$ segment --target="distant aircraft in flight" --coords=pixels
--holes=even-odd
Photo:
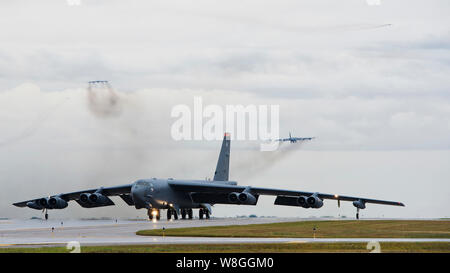
[[[230,144],[231,144],[230,136],[227,132],[224,137],[213,181],[205,180],[176,180],[171,178],[165,179],[152,178],[148,179],[140,179],[130,184],[108,187],[103,187],[53,195],[19,202],[12,204],[18,207],[26,207],[38,210],[44,210],[46,220],[48,216],[47,211],[53,209],[65,209],[70,201],[74,201],[84,208],[94,208],[115,205],[110,196],[118,196],[130,206],[134,206],[137,209],[147,209],[149,218],[160,220],[160,210],[167,209],[167,220],[173,217],[176,221],[179,215],[184,219],[193,219],[193,209],[199,209],[199,219],[209,218],[212,211],[211,207],[215,204],[240,205],[256,205],[260,195],[276,196],[274,203],[276,205],[318,209],[322,207],[325,199],[336,200],[339,206],[341,201],[350,201],[357,210],[356,218],[359,218],[359,209],[366,209],[366,204],[379,204],[397,206],[404,206],[404,204],[396,201],[390,201],[332,194],[285,189],[268,188],[238,185],[236,181],[229,181]]]
[[[296,143],[298,141],[306,141],[314,139],[316,137],[293,137],[291,136],[291,132],[289,132],[289,138],[279,139],[278,139],[275,141],[285,142],[289,141],[291,143]]]

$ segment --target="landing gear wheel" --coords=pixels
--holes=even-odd
[[[181,215],[183,220],[186,219],[186,209],[182,209],[181,211]]]
[[[356,219],[359,219],[359,213],[356,213]]]
[[[48,211],[45,207],[42,212],[43,213],[45,213],[44,218],[45,216],[45,220],[48,220]]]
[[[208,210],[204,210],[206,211],[204,212],[206,217],[206,219],[210,219],[210,214]]]
[[[200,209],[199,212],[199,219],[203,219],[203,213],[204,215],[203,209]]]
[[[171,209],[168,209],[167,212],[167,220],[171,220],[171,216],[172,214]]]
[[[149,220],[153,220],[153,218],[152,209],[148,209],[147,214],[149,218]]]
[[[188,217],[189,219],[193,219],[193,211],[194,210],[190,209],[188,211]]]
[[[152,209],[148,209],[148,213],[147,213],[149,217],[150,221],[151,219],[152,221],[155,216],[156,220],[160,220],[160,213],[159,209],[155,209],[156,208]]]
[[[174,215],[174,220],[178,220],[178,215],[176,210],[174,209],[172,209],[173,217]]]

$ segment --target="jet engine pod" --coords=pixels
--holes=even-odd
[[[242,204],[255,205],[257,201],[256,197],[253,195],[247,192],[241,192],[243,193],[239,193],[238,198],[240,203]]]
[[[93,193],[88,196],[88,198],[91,203],[100,204],[106,204],[108,201],[107,197],[99,193]]]
[[[61,198],[57,196],[56,196],[48,199],[48,204],[51,208],[56,209],[63,209],[67,207],[68,205],[67,201],[66,201]]]
[[[354,206],[359,209],[365,209],[366,207],[365,202],[361,201],[363,200],[359,200],[357,201],[353,201],[353,206]]]
[[[41,207],[43,208],[47,208],[47,209],[51,208],[48,203],[48,198],[40,198],[38,202]]]
[[[323,206],[323,200],[318,197],[314,195],[312,195],[306,199],[308,205],[312,208],[319,208]]]
[[[89,197],[90,197],[91,194],[87,193],[82,193],[80,196],[79,200],[83,203],[89,203],[90,201]]]
[[[26,206],[33,209],[40,210],[44,208],[44,207],[39,204],[39,200],[35,200],[35,201],[28,202],[27,201]]]
[[[238,196],[238,193],[234,192],[233,192],[229,194],[228,195],[228,200],[229,202],[235,204],[236,202],[237,204],[239,200]]]
[[[307,201],[307,197],[303,196],[301,196],[297,199],[297,202],[301,207],[305,208],[309,208],[310,206]]]
[[[75,200],[79,205],[85,208],[92,208],[115,205],[114,204],[114,202],[106,196],[98,192],[94,192],[96,193],[84,193],[80,194],[79,200]]]

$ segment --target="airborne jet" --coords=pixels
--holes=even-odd
[[[314,139],[316,137],[292,137],[290,131],[289,134],[289,138],[279,139],[275,140],[281,142],[285,142],[289,141],[291,143],[296,143],[298,141],[305,141]]]
[[[404,203],[397,202],[314,192],[265,188],[238,185],[236,181],[229,181],[230,139],[230,135],[226,133],[223,140],[216,169],[213,180],[190,180],[160,179],[154,178],[138,180],[131,184],[111,187],[103,187],[68,193],[63,193],[16,203],[12,204],[18,207],[28,207],[33,209],[45,211],[45,218],[48,219],[48,210],[55,209],[63,209],[68,206],[68,202],[74,200],[81,206],[85,208],[94,208],[115,205],[109,197],[118,196],[130,206],[134,206],[137,209],[147,209],[149,218],[160,220],[160,210],[167,209],[167,219],[178,219],[180,214],[182,219],[193,219],[193,209],[199,209],[199,219],[208,218],[212,212],[211,207],[215,204],[244,205],[256,205],[260,195],[267,195],[276,196],[274,204],[278,205],[317,209],[322,207],[324,199],[337,200],[339,206],[341,201],[352,201],[357,210],[356,218],[359,219],[359,209],[365,209],[367,203],[380,204],[398,206],[404,206]]]

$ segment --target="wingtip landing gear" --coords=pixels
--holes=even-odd
[[[42,212],[46,214],[44,214],[45,220],[48,220],[49,216],[48,214],[48,210],[46,209],[45,208]]]

